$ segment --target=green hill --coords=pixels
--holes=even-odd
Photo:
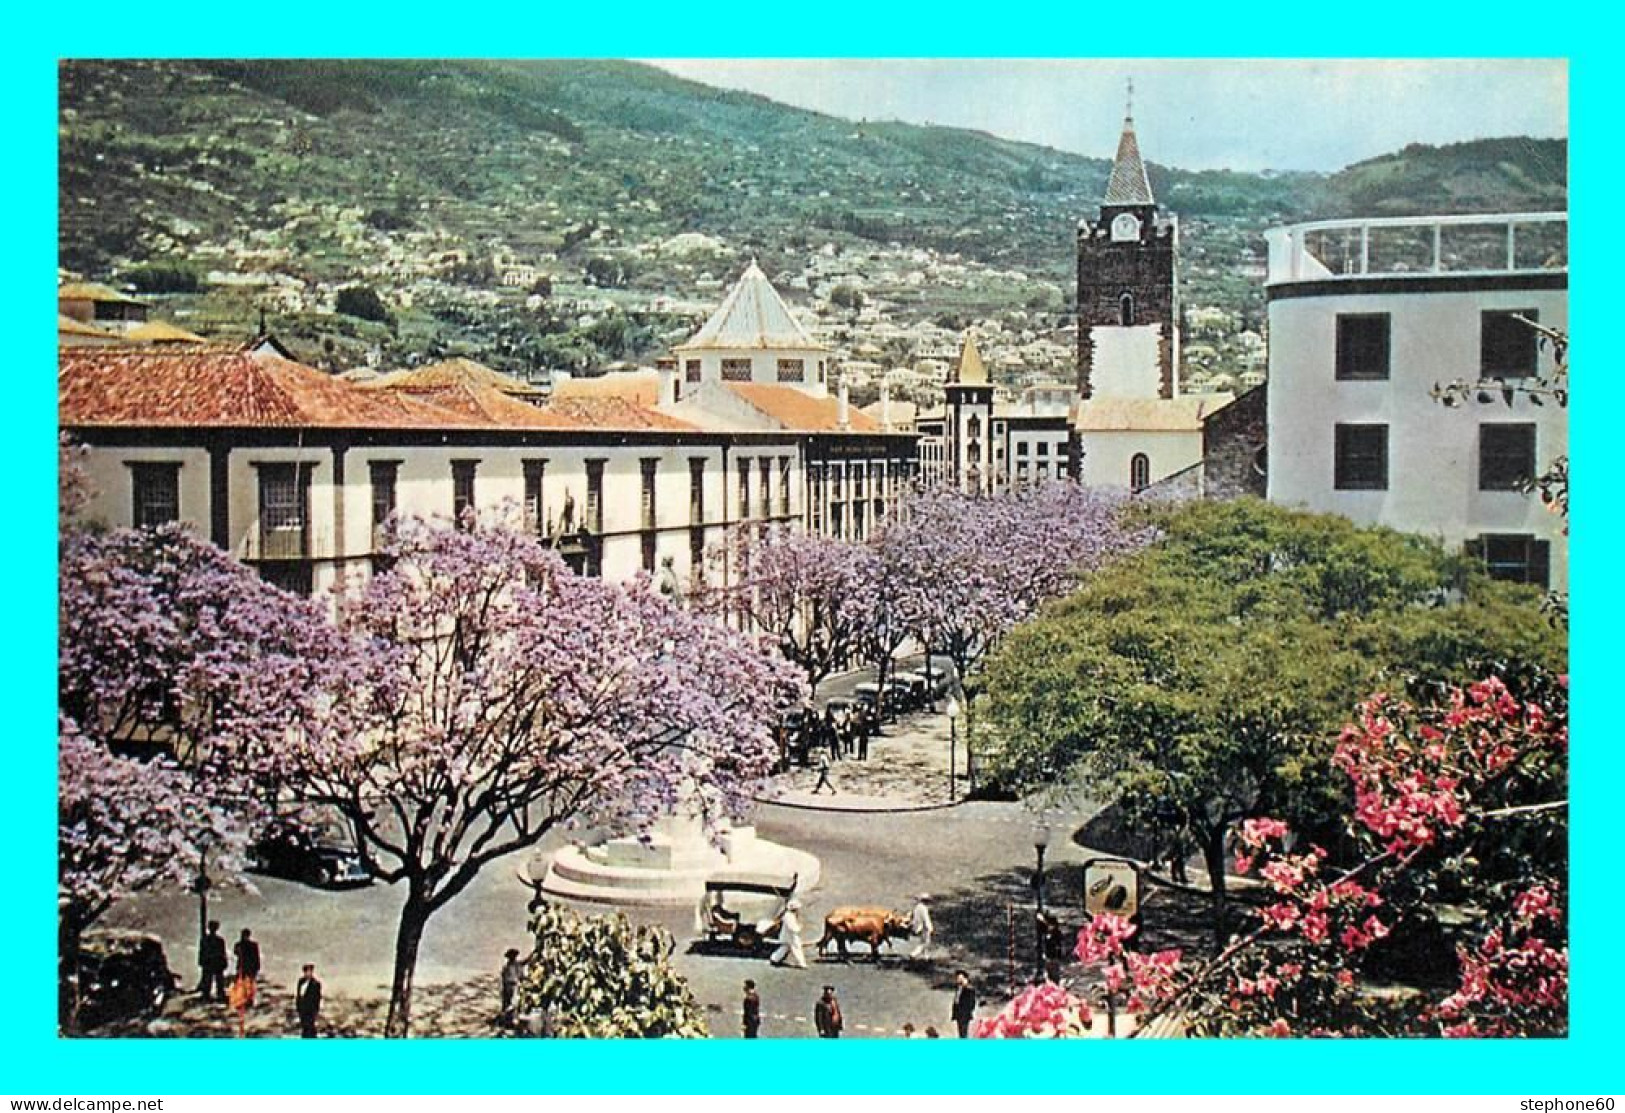
[[[659,309],[661,297],[703,302],[753,254],[774,277],[802,273],[812,252],[837,250],[862,273],[885,271],[913,251],[970,268],[963,283],[908,283],[871,278],[871,291],[899,315],[950,321],[1017,308],[1059,313],[1073,283],[1072,239],[1078,218],[1094,214],[1110,163],[960,129],[843,120],[688,81],[646,65],[612,61],[457,62],[156,61],[64,63],[61,68],[59,263],[86,276],[133,282],[180,272],[164,307],[202,331],[244,331],[267,308],[280,334],[322,345],[330,363],[354,362],[372,349],[387,363],[458,351],[516,371],[533,365],[582,366],[655,352],[693,318],[693,308]],[[1195,172],[1152,166],[1153,189],[1183,220],[1189,261],[1182,274],[1186,302],[1219,306],[1256,325],[1263,305],[1255,277],[1243,277],[1268,225],[1320,215],[1563,206],[1563,144],[1507,141],[1407,150],[1333,175]],[[399,310],[387,325],[332,314],[333,290],[355,283],[376,288]],[[540,307],[509,282],[516,265],[537,271]],[[666,247],[681,232],[719,240],[720,250]]]

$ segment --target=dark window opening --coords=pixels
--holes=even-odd
[[[456,528],[464,530],[471,528],[473,524],[475,508],[475,477],[478,461],[452,461],[453,483],[453,517]]]
[[[1137,453],[1131,458],[1130,467],[1130,485],[1132,490],[1136,492],[1141,491],[1150,485],[1150,463],[1148,455],[1143,453]],[[1040,467],[1040,476],[1046,475],[1047,465]]]
[[[1390,374],[1390,345],[1391,327],[1389,314],[1338,315],[1336,329],[1336,379],[1341,380],[1387,380]]]
[[[1380,424],[1339,424],[1335,429],[1334,488],[1340,490],[1386,490],[1388,486],[1388,426]]]
[[[1538,334],[1529,322],[1538,322],[1538,311],[1533,308],[1505,311],[1487,311],[1481,315],[1481,374],[1486,377],[1503,378],[1534,376],[1537,372]]]
[[[311,468],[307,465],[285,464],[263,464],[258,467],[260,530],[260,555],[263,560],[301,558],[307,555]]]
[[[527,532],[539,535],[545,531],[546,523],[544,493],[545,462],[540,460],[523,460],[522,464],[524,477],[524,526]]]
[[[1483,490],[1518,491],[1535,476],[1536,426],[1531,423],[1488,423],[1480,426],[1479,449],[1479,488]]]
[[[156,527],[179,520],[179,473],[181,465],[177,463],[131,463],[130,467],[132,478],[132,525],[136,528]]]
[[[587,460],[586,464],[587,476],[587,486],[584,528],[594,533],[601,533],[603,529],[603,488],[605,460]],[[587,575],[596,575],[593,562],[589,561]]]
[[[1491,534],[1468,540],[1466,547],[1469,554],[1483,562],[1486,571],[1492,578],[1514,582],[1531,584],[1543,588],[1548,587],[1550,578],[1550,542],[1525,534]]]
[[[1120,325],[1125,326],[1134,326],[1136,322],[1135,302],[1132,293],[1123,293],[1119,301],[1119,307]]]
[[[396,512],[398,503],[398,483],[399,463],[392,461],[375,461],[369,463],[371,494],[371,520],[373,547],[380,548],[384,542],[383,533]]]

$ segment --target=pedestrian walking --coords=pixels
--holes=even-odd
[[[201,972],[201,977],[196,992],[204,1001],[216,1000],[223,1003],[228,998],[225,974],[229,964],[226,944],[219,932],[220,925],[218,921],[210,920],[207,924],[206,932],[200,939],[197,962]]]
[[[826,985],[815,1007],[815,1027],[820,1038],[839,1038],[843,1025],[843,1020],[835,989],[832,985]]]
[[[234,946],[235,964],[234,978],[236,982],[247,983],[247,1001],[249,1005],[253,1004],[257,988],[257,982],[262,966],[262,958],[259,944],[251,938],[251,929],[245,928],[241,931],[239,940]]]
[[[322,983],[315,977],[315,964],[305,963],[302,969],[302,975],[296,985],[295,1000],[302,1038],[317,1038],[317,1026],[322,998]]]
[[[510,947],[505,953],[505,962],[500,972],[500,1003],[499,1024],[504,1027],[510,1027],[514,1021],[514,1005],[518,989],[523,979],[526,965],[520,960],[520,950]]]
[[[957,1026],[959,1038],[967,1038],[969,1026],[974,1017],[978,1002],[975,990],[971,985],[968,973],[962,970],[956,974],[956,988],[951,1010],[951,1017]]]
[[[929,958],[934,932],[934,926],[929,907],[931,899],[928,893],[920,893],[910,913],[910,934],[916,941],[909,955],[911,959],[924,960]]]
[[[838,794],[830,779],[830,772],[831,762],[828,753],[821,751],[818,756],[818,779],[812,791],[814,795],[818,794],[827,787],[832,795]]]
[[[747,978],[744,982],[742,1005],[742,1021],[743,1037],[747,1039],[758,1039],[761,1021],[761,1004],[754,980]]]
[[[770,957],[770,964],[805,969],[807,965],[802,936],[802,926],[800,916],[801,902],[792,897],[787,903],[781,921],[779,946]]]

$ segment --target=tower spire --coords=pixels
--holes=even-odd
[[[1123,128],[1104,199],[1103,205],[1147,206],[1155,204],[1146,170],[1138,147],[1132,113],[1133,88],[1131,77],[1128,83],[1127,105]]]

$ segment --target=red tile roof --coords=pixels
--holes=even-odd
[[[884,431],[879,423],[856,406],[848,406],[848,427],[842,431],[839,419],[839,402],[831,397],[818,398],[792,386],[758,383],[726,383],[725,386],[754,408],[790,431],[875,433]]]
[[[596,396],[553,398],[545,408],[546,412],[563,416],[579,426],[607,430],[649,430],[696,431],[696,426],[620,396]]]
[[[59,421],[66,426],[436,428],[477,426],[491,424],[446,408],[388,391],[367,391],[303,365],[234,348],[189,345],[182,348],[78,348],[59,351]]]
[[[612,372],[600,376],[567,379],[556,383],[552,392],[552,399],[618,398],[642,406],[656,406],[659,402],[659,375],[656,371],[641,370],[624,372]]]

